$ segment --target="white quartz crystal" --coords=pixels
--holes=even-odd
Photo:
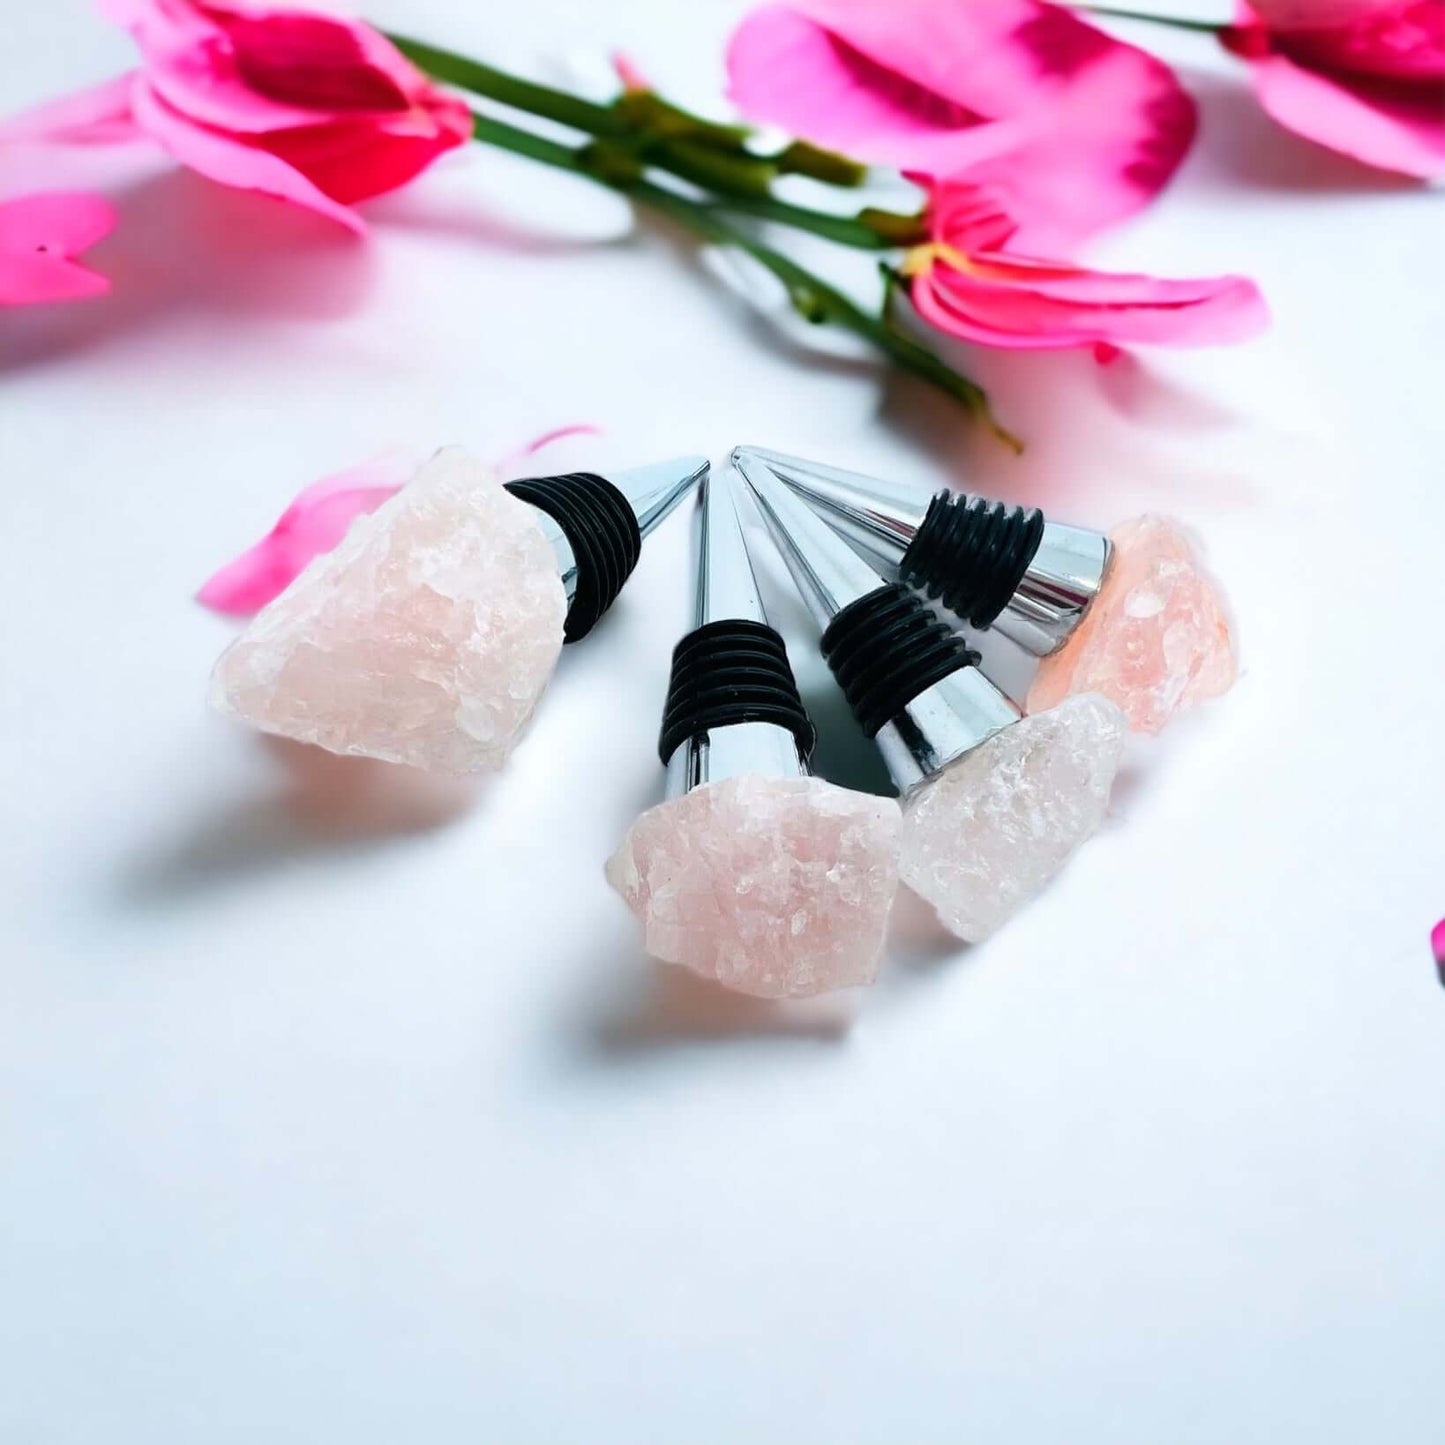
[[[813,778],[785,780],[748,775],[702,786],[642,813],[607,866],[607,879],[644,924],[646,950],[659,959],[684,966],[731,989],[763,997],[804,996],[874,981],[897,880],[894,848],[900,813],[896,801],[852,792]]]
[[[1022,718],[945,768],[906,798],[899,844],[901,878],[934,907],[944,925],[960,937],[973,942],[987,937],[1042,888],[1101,823],[1126,739],[1127,723],[1117,706],[1095,694],[1073,696],[1053,709]]]
[[[456,774],[497,769],[515,746],[553,672],[562,644],[567,603],[552,551],[533,508],[506,492],[492,471],[457,447],[437,452],[399,493],[370,515],[358,518],[337,548],[314,559],[281,595],[261,610],[217,662],[211,681],[211,704],[264,730],[332,750]]]

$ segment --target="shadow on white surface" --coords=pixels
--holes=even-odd
[[[845,1041],[857,1015],[856,991],[807,1000],[765,1000],[732,993],[679,967],[647,959],[642,967],[629,970],[619,995],[609,998],[584,1033],[593,1057],[605,1063],[625,1063],[637,1056],[693,1044],[751,1040],[769,1040],[827,1044]]]
[[[952,964],[965,966],[974,947],[950,933],[940,922],[932,906],[905,884],[900,883],[891,915],[885,969],[895,974],[927,972]]]
[[[1429,189],[1405,177],[1392,175],[1300,137],[1274,121],[1261,107],[1243,70],[1233,79],[1205,70],[1180,65],[1177,69],[1199,107],[1200,129],[1190,164],[1196,178],[1236,190],[1240,185],[1265,190],[1304,193],[1336,192],[1343,196],[1416,190],[1426,195]]]
[[[280,784],[270,793],[218,804],[172,843],[123,867],[119,890],[125,901],[144,908],[182,901],[211,890],[244,883],[258,875],[280,871],[306,856],[367,851],[410,836],[429,833],[458,819],[476,803],[480,789],[475,780],[444,777],[363,758],[345,757],[264,734],[258,741],[280,762]]]
[[[941,353],[988,391],[997,419],[1022,439],[1025,451],[1019,456],[962,414],[957,403],[912,377],[891,373],[884,378],[880,418],[901,442],[919,451],[933,470],[952,487],[1008,503],[1034,506],[1057,518],[1105,523],[1110,519],[1080,515],[1089,477],[1148,474],[1158,481],[1158,505],[1164,509],[1189,505],[1194,498],[1243,504],[1255,500],[1253,485],[1234,472],[1210,463],[1207,447],[1182,451],[1179,432],[1219,433],[1241,424],[1234,412],[1164,375],[1145,354],[1124,354],[1102,365],[1088,351],[1034,352],[989,351],[933,338]]]
[[[628,246],[635,240],[629,228],[609,233],[566,234],[493,210],[486,196],[474,195],[466,197],[438,196],[433,190],[403,190],[367,203],[361,210],[369,224],[374,224],[380,232],[408,232],[465,243],[524,256],[553,257],[592,252],[602,248]]]
[[[111,196],[119,215],[115,232],[87,254],[87,261],[112,280],[112,293],[79,306],[27,308],[7,320],[0,355],[0,371],[88,350],[189,315],[206,323],[264,328],[285,321],[316,321],[345,315],[358,306],[370,288],[375,261],[367,241],[312,213],[253,193],[229,189],[177,168],[145,178]]]

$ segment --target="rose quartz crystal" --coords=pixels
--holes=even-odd
[[[1055,709],[1024,717],[958,759],[906,798],[899,840],[900,878],[934,907],[944,925],[961,938],[977,942],[992,933],[1059,871],[1079,844],[1092,835],[1102,821],[1127,734],[1125,718],[1111,702],[1092,694],[1069,698]]]
[[[281,595],[262,609],[218,661],[211,680],[211,703],[261,729],[336,751],[457,774],[497,769],[515,746],[553,672],[561,647],[567,603],[552,551],[533,508],[510,495],[488,468],[458,448],[447,448],[423,466],[401,491],[369,516],[358,517],[336,549],[316,557]]]
[[[1133,730],[1155,733],[1179,710],[1229,690],[1237,676],[1234,649],[1220,594],[1201,568],[1187,535],[1166,519],[1146,515],[1122,525],[1110,535],[1115,548],[1100,592],[1065,646],[1041,662],[1026,703],[1031,713],[1050,707],[1071,693],[1093,692],[1108,698],[1123,710]]]
[[[764,997],[805,996],[874,981],[898,876],[893,852],[900,812],[895,800],[859,794],[813,778],[783,780],[749,775],[704,785],[642,813],[607,866],[607,879],[643,923],[647,951],[737,991]]]

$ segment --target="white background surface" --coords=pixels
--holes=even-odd
[[[369,243],[255,197],[225,193],[140,151],[89,156],[65,174],[106,184],[122,225],[94,255],[116,288],[101,304],[0,317],[0,610],[5,638],[3,992],[0,996],[0,1438],[15,1445],[451,1442],[1332,1442],[1440,1440],[1445,1283],[1445,1005],[1427,939],[1445,904],[1441,575],[1440,213],[1434,197],[1378,179],[1270,128],[1227,57],[1159,33],[1204,105],[1203,139],[1166,201],[1093,255],[1169,275],[1248,270],[1267,290],[1277,325],[1253,346],[1096,368],[1086,356],[963,356],[1031,447],[1021,463],[972,438],[947,401],[855,358],[812,359],[716,284],[677,240],[575,184],[476,149],[369,211]],[[206,572],[259,535],[301,485],[385,447],[462,441],[488,454],[574,419],[606,426],[604,441],[557,451],[557,464],[637,461],[753,440],[935,485],[943,478],[1100,526],[1152,507],[1193,524],[1236,608],[1244,672],[1235,693],[1134,752],[1109,825],[1047,894],[985,947],[953,953],[905,929],[883,982],[865,997],[790,1014],[657,975],[600,867],[635,812],[660,796],[654,741],[670,646],[685,625],[686,525],[660,531],[609,621],[565,659],[526,747],[477,798],[421,801],[320,757],[287,758],[204,712],[205,674],[231,629],[189,601]],[[434,0],[373,11],[430,37],[534,68],[621,45],[680,97],[716,103],[731,4],[465,5]],[[0,92],[7,110],[120,70],[130,50],[78,4],[6,5]],[[864,768],[793,606],[781,604],[837,777]],[[34,180],[36,158],[8,155],[0,182]]]

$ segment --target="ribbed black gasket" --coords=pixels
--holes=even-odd
[[[1042,541],[1045,519],[1037,509],[1007,508],[1001,503],[944,491],[937,494],[899,566],[899,575],[975,627],[988,627],[997,618],[1017,589]]]
[[[570,643],[584,638],[614,601],[637,563],[642,540],[635,514],[626,497],[607,479],[594,473],[570,473],[507,482],[507,491],[554,517],[570,544],[577,563],[576,589],[564,625],[564,641]]]
[[[955,672],[978,663],[979,653],[970,650],[962,638],[936,617],[924,601],[902,584],[890,584],[864,596],[839,612],[823,635],[821,649],[864,733],[871,738],[927,688]]]
[[[755,721],[767,722],[791,730],[803,759],[811,756],[816,734],[798,691],[781,636],[768,625],[736,618],[703,625],[684,636],[674,649],[670,682],[659,740],[659,754],[665,766],[679,745],[714,728]]]

